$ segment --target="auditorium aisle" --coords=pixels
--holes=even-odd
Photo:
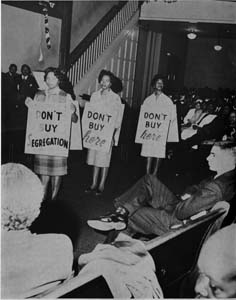
[[[100,197],[93,194],[85,194],[84,190],[90,185],[92,177],[92,167],[86,166],[86,150],[80,151],[71,151],[68,163],[69,171],[68,175],[64,177],[62,186],[56,201],[44,201],[40,216],[35,222],[32,227],[32,231],[38,233],[65,233],[70,237],[74,244],[75,256],[92,251],[97,244],[104,241],[106,236],[89,228],[86,222],[88,219],[103,215],[113,210],[113,199],[121,194],[125,191],[141,177],[145,174],[145,160],[138,155],[130,155],[129,160],[122,160],[117,149],[113,152],[112,161],[104,193]],[[171,168],[171,163],[167,160],[162,164],[158,174],[159,178],[174,191],[178,192],[183,189],[186,182],[186,178],[177,178],[174,171]]]
[[[68,163],[69,171],[68,175],[64,177],[62,186],[57,200],[53,202],[46,201],[43,205],[41,213],[39,217],[32,226],[32,231],[39,233],[47,233],[51,232],[64,233],[70,236],[73,242],[76,257],[83,253],[93,250],[97,243],[104,241],[106,236],[89,228],[86,222],[89,218],[97,217],[113,210],[113,205],[112,200],[126,190],[144,174],[144,161],[135,159],[130,163],[122,161],[118,158],[118,154],[114,153],[104,193],[100,197],[93,194],[85,194],[84,190],[90,185],[92,177],[92,167],[86,166],[86,150],[84,151],[72,151],[69,158]]]

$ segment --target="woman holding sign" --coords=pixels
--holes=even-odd
[[[87,160],[87,164],[94,166],[93,171],[93,180],[91,186],[85,190],[86,193],[91,192],[95,192],[98,196],[104,191],[104,187],[107,176],[111,158],[113,144],[116,137],[116,134],[121,126],[122,118],[121,107],[121,100],[118,94],[114,93],[112,90],[112,85],[114,81],[114,75],[110,71],[102,70],[99,75],[98,80],[101,87],[98,91],[93,93],[90,100],[90,104],[100,105],[104,107],[108,107],[116,113],[116,117],[115,128],[113,134],[113,138],[108,152],[104,152],[96,150],[90,149],[88,151]],[[100,172],[101,170],[101,179],[98,185],[98,181]]]
[[[165,112],[167,117],[169,118],[169,123],[168,127],[167,138],[165,142],[161,144],[158,144],[154,141],[148,140],[142,144],[141,156],[147,157],[146,166],[146,173],[156,175],[162,158],[165,158],[166,154],[166,142],[169,141],[175,142],[178,141],[178,135],[177,122],[176,111],[175,106],[169,97],[166,96],[163,92],[164,82],[162,77],[156,74],[151,81],[151,86],[155,92],[145,99],[143,105],[150,108],[152,112]],[[157,121],[153,116],[158,114],[151,114],[150,120],[146,121],[146,127],[154,128],[156,125],[157,133],[162,120],[159,118]],[[173,134],[173,127],[174,121],[176,125],[174,129],[175,132]],[[170,135],[174,135],[175,136],[170,138]],[[153,171],[151,170],[153,166]]]
[[[59,69],[50,67],[51,68],[46,69],[44,79],[48,88],[44,91],[41,91],[36,94],[33,101],[29,98],[26,99],[26,104],[28,107],[37,103],[43,103],[48,105],[46,106],[54,105],[58,105],[65,104],[65,108],[70,111],[69,116],[71,116],[72,122],[77,122],[78,116],[76,113],[76,108],[70,95],[63,91],[60,87],[63,84],[64,76]],[[48,185],[51,181],[52,194],[51,199],[54,200],[58,193],[61,184],[62,176],[67,174],[67,157],[63,156],[59,156],[52,151],[52,154],[48,155],[36,154],[34,162],[34,169],[35,173],[39,174],[44,188],[44,196],[46,196]],[[55,112],[57,118],[57,122],[63,122],[60,118],[60,113]],[[55,125],[52,124],[52,128],[55,133]],[[47,131],[45,127],[45,131]]]

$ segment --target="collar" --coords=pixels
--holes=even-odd
[[[109,94],[110,94],[112,90],[111,91],[111,87],[110,90],[107,90],[107,93],[104,95]],[[103,95],[105,94],[102,94],[102,89],[99,90],[101,96],[102,95]]]
[[[53,89],[53,91],[50,91],[47,87],[46,91],[45,89],[46,95],[58,95],[60,91],[60,88],[59,87],[55,87],[57,88]]]
[[[27,80],[28,79],[28,75],[26,76],[23,75],[21,76],[23,80]]]
[[[214,179],[216,179],[222,176],[227,177],[232,177],[230,176],[235,177],[236,169],[235,167],[234,169],[232,169],[223,173],[220,173],[218,176],[217,173],[214,177]]]

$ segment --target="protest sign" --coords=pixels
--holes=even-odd
[[[111,145],[117,115],[117,111],[115,111],[109,106],[102,106],[97,104],[86,103],[82,119],[82,123],[83,145],[85,148],[92,149],[104,152],[109,152]]]
[[[178,127],[177,118],[176,105],[173,105],[173,107],[174,107],[172,112],[171,121],[168,134],[167,141],[168,142],[179,142],[179,138]]]
[[[165,146],[170,122],[170,116],[169,112],[165,110],[165,108],[157,110],[155,106],[145,105],[144,103],[141,107],[135,142],[143,144],[151,143],[155,143],[155,145],[163,148]]]
[[[118,146],[119,139],[121,130],[122,123],[124,112],[125,105],[124,104],[120,104],[120,113],[119,111],[120,117],[120,126],[116,131],[114,137],[114,145],[117,146]]]
[[[70,142],[71,140],[70,146],[70,150],[81,150],[83,149],[82,142],[81,127],[80,112],[79,108],[78,101],[74,101],[73,104],[75,105],[76,109],[76,113],[78,117],[78,121],[76,123],[72,122],[71,125],[71,135]]]
[[[52,104],[38,103],[29,106],[28,111],[27,127],[26,131],[25,148],[25,153],[33,154],[37,154],[68,157],[70,131],[71,121],[71,113],[70,106],[62,103]]]

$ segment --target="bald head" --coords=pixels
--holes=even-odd
[[[236,297],[236,224],[233,224],[218,231],[204,244],[199,257],[198,264],[200,274],[199,275],[195,288],[196,294],[201,297],[214,298],[229,298]]]

